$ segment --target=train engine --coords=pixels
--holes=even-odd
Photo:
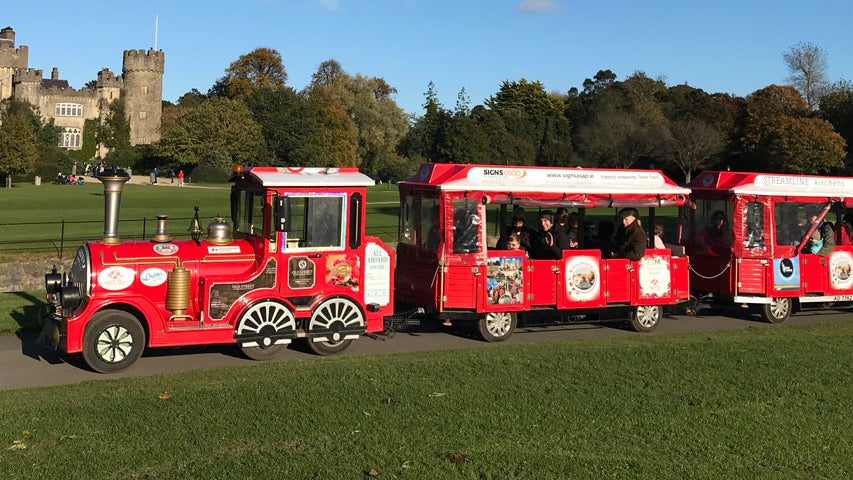
[[[206,235],[195,218],[190,239],[173,239],[167,231],[167,217],[158,215],[157,231],[150,240],[120,241],[117,225],[122,191],[129,178],[124,171],[114,170],[98,178],[104,185],[105,211],[103,240],[84,243],[77,252],[69,271],[63,274],[54,269],[45,278],[50,314],[45,330],[57,349],[65,353],[81,353],[88,367],[103,373],[122,371],[134,363],[148,347],[236,343],[247,357],[258,360],[269,359],[295,339],[305,339],[310,350],[323,356],[340,352],[361,335],[382,330],[384,317],[393,314],[393,252],[380,239],[364,235],[366,188],[375,182],[354,168],[333,169],[253,167],[235,170],[231,192],[231,223],[218,217],[208,225]]]

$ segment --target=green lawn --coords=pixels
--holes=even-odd
[[[108,379],[58,387],[0,392],[1,470],[5,479],[44,479],[67,478],[108,479],[290,478],[295,479],[565,479],[634,478],[645,479],[778,479],[849,478],[853,472],[853,375],[853,323],[751,328],[743,331],[662,336],[636,336],[588,341],[497,346],[451,351],[293,361],[133,379]]]
[[[0,254],[20,252],[58,252],[61,248],[65,254],[72,254],[80,243],[87,240],[100,240],[104,231],[104,210],[103,187],[100,182],[90,181],[83,185],[17,184],[11,189],[0,188]],[[230,214],[229,197],[230,184],[201,185],[185,188],[132,184],[125,184],[121,201],[119,234],[123,240],[151,237],[156,229],[156,215],[169,215],[167,231],[177,238],[188,238],[187,228],[197,205],[203,227],[218,215],[227,219]],[[378,185],[368,189],[368,234],[380,236],[385,240],[393,240],[397,233],[397,216],[399,198],[396,186]]]

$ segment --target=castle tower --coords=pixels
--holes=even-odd
[[[25,46],[15,49],[15,31],[10,27],[5,27],[0,32],[0,100],[4,100],[13,96],[13,84],[15,73],[27,70],[28,66],[28,47]]]
[[[17,71],[13,77],[14,89],[14,96],[16,100],[26,101],[33,105],[39,105],[43,75],[43,71],[39,69],[34,69],[30,68],[23,71]]]
[[[130,127],[130,145],[147,144],[159,141],[162,110],[162,82],[164,70],[164,54],[162,50],[124,50],[121,97],[124,101]]]

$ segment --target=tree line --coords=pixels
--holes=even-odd
[[[221,181],[235,164],[287,166],[356,166],[374,178],[390,181],[406,178],[423,162],[635,168],[660,168],[679,181],[689,182],[693,173],[706,168],[815,174],[853,174],[848,145],[853,135],[853,86],[845,80],[830,83],[826,78],[826,54],[813,44],[800,43],[782,55],[791,75],[787,85],[770,85],[743,97],[722,93],[710,93],[688,85],[669,85],[638,71],[621,80],[611,70],[603,70],[564,93],[546,92],[541,82],[524,79],[503,82],[495,93],[473,108],[463,88],[452,108],[440,104],[434,83],[428,85],[421,115],[407,115],[394,101],[396,89],[381,78],[347,73],[335,59],[321,63],[304,89],[298,91],[287,85],[287,73],[280,54],[275,49],[259,48],[237,58],[205,94],[193,88],[174,103],[164,102],[160,142],[131,148],[127,121],[121,101],[114,102],[105,121],[86,122],[81,150],[67,152],[56,147],[61,131],[40,121],[38,113],[13,101],[5,101],[0,128],[0,173],[25,176],[39,169],[60,168],[92,158],[99,143],[110,149],[106,162],[148,172],[156,166],[163,172],[185,170],[197,181]]]

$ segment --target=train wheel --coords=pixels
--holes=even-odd
[[[138,319],[130,313],[117,310],[104,310],[94,315],[85,329],[82,352],[84,360],[90,368],[100,373],[112,373],[122,371],[129,367],[141,356],[146,342],[144,330]]]
[[[239,343],[239,348],[244,355],[252,360],[263,361],[273,358],[284,349],[291,339],[282,339],[280,335],[295,335],[296,322],[293,315],[289,308],[278,302],[268,300],[257,303],[250,308],[242,315],[235,332],[235,337]]]
[[[489,312],[478,320],[478,330],[482,339],[488,342],[496,342],[503,341],[510,337],[514,330],[517,324],[516,314],[513,312]]]
[[[353,341],[346,338],[345,331],[351,332],[354,328],[364,330],[366,323],[360,308],[351,300],[344,298],[331,298],[319,305],[313,312],[309,324],[308,348],[317,355],[331,355],[344,351]]]
[[[325,356],[333,355],[341,352],[348,348],[352,342],[352,340],[331,341],[319,341],[315,342],[310,339],[307,339],[307,346],[312,352],[318,355]]]
[[[788,319],[792,311],[792,302],[790,298],[772,298],[771,303],[762,305],[761,312],[762,318],[768,322],[773,323],[782,323]]]
[[[638,332],[651,332],[658,326],[661,316],[661,307],[657,306],[637,306],[631,314],[629,322],[632,329]]]

